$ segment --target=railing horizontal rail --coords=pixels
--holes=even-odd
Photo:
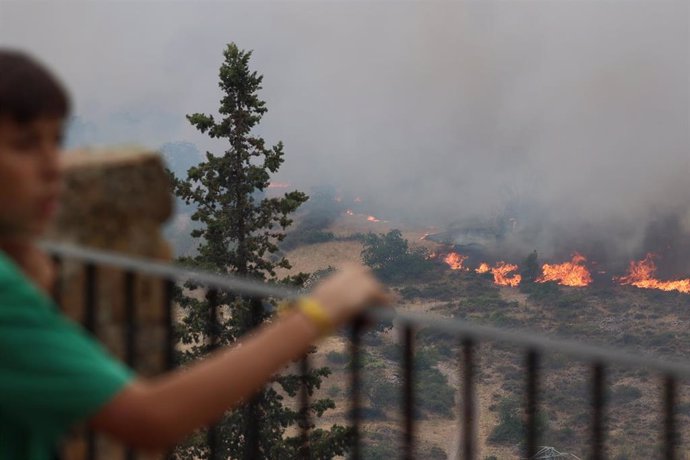
[[[365,313],[370,319],[378,321],[388,321],[393,320],[402,325],[425,326],[477,341],[485,340],[508,343],[541,352],[565,354],[582,361],[624,365],[656,372],[680,378],[690,378],[690,362],[682,362],[636,352],[629,352],[602,346],[589,345],[567,339],[551,338],[528,331],[507,330],[478,324],[460,319],[436,317],[427,314],[403,313],[387,309],[372,309]],[[229,290],[241,295],[265,297],[296,298],[301,294],[298,290],[273,284],[245,279],[233,274],[219,275],[197,271],[160,262],[120,255],[115,253],[44,241],[41,246],[52,254],[67,258],[76,258],[88,263],[108,265],[179,281],[191,281],[213,288]]]
[[[84,262],[115,267],[180,282],[190,281],[211,288],[231,291],[248,296],[285,298],[290,299],[300,296],[297,290],[260,281],[243,278],[229,273],[221,275],[191,269],[166,262],[162,262],[119,254],[112,252],[85,248],[67,244],[42,241],[40,245],[43,249],[53,255],[80,260]]]

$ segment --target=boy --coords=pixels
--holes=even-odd
[[[59,314],[47,294],[54,278],[50,259],[33,244],[51,220],[58,202],[61,176],[59,150],[65,120],[69,112],[69,100],[61,86],[47,70],[22,53],[0,49],[0,458],[42,460],[50,458],[60,438],[71,425],[86,420],[93,429],[109,435],[132,447],[157,450],[170,447],[198,428],[219,419],[223,413],[250,395],[287,363],[305,353],[312,342],[329,330],[347,322],[368,305],[390,303],[390,298],[383,287],[362,267],[349,267],[320,284],[309,299],[301,299],[295,311],[243,341],[243,346],[221,350],[181,372],[175,371],[152,380],[144,380],[112,358],[80,328]]]

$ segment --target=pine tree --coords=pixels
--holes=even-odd
[[[180,260],[189,266],[258,279],[276,281],[276,268],[291,268],[288,260],[278,254],[278,243],[283,240],[287,228],[292,222],[290,215],[309,198],[302,192],[292,191],[279,198],[264,197],[272,174],[276,172],[284,160],[282,142],[269,147],[262,138],[251,133],[268,109],[258,95],[264,77],[249,70],[250,52],[240,50],[233,42],[224,49],[224,60],[220,68],[220,87],[223,93],[217,119],[211,115],[196,113],[186,116],[192,125],[212,138],[227,140],[228,149],[218,156],[207,152],[204,161],[188,170],[188,177],[184,180],[173,177],[175,193],[195,209],[191,218],[200,225],[191,233],[199,242],[197,255]],[[305,423],[305,414],[286,405],[284,397],[294,398],[305,384],[310,394],[330,372],[326,367],[309,371],[306,375],[283,375],[278,377],[244,408],[228,413],[209,440],[217,445],[220,458],[243,458],[249,445],[258,445],[259,458],[274,459],[298,458],[305,441],[299,436],[286,436],[289,427]],[[184,296],[180,290],[178,298],[184,314],[178,330],[183,346],[182,363],[199,358],[218,346],[232,343],[252,328],[271,319],[263,301],[238,297],[229,292],[210,291],[203,295],[195,295],[195,286],[187,285]],[[313,458],[330,458],[347,452],[351,430],[335,425],[329,430],[315,429],[310,425],[310,453]],[[200,434],[178,449],[177,454],[180,458],[208,457],[208,443]],[[310,418],[336,406],[331,399],[313,400],[309,409]],[[258,437],[253,437],[247,427],[249,418],[260,421]],[[304,281],[304,275],[280,281],[298,284]]]

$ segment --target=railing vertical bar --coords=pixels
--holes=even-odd
[[[171,279],[165,279],[163,282],[163,313],[165,332],[165,347],[164,366],[168,371],[176,367],[176,346],[175,326],[174,309],[175,281]],[[165,458],[171,460],[175,458],[173,448],[166,453]]]
[[[125,326],[124,331],[125,353],[125,358],[127,365],[131,368],[135,368],[136,352],[136,308],[135,289],[136,275],[131,271],[126,271],[124,279],[124,296]],[[132,460],[136,458],[135,450],[127,448],[125,455],[126,460]]]
[[[135,286],[136,276],[132,271],[125,272],[125,303],[124,307],[125,313],[125,327],[124,335],[125,343],[125,355],[126,363],[131,367],[135,367],[136,343],[136,316],[135,293]]]
[[[538,439],[538,428],[537,424],[538,410],[538,377],[539,355],[537,351],[533,350],[529,350],[526,357],[527,380],[526,385],[526,413],[527,417],[526,426],[526,458],[533,458],[537,451]]]
[[[311,454],[309,436],[311,426],[310,407],[310,397],[308,385],[308,381],[310,369],[310,362],[308,356],[305,356],[300,363],[300,371],[302,378],[302,385],[300,395],[300,402],[302,419],[300,422],[302,440],[301,453],[301,458],[307,460],[311,459]]]
[[[165,365],[168,370],[172,369],[176,367],[176,343],[175,330],[174,307],[173,303],[175,291],[175,281],[169,279],[164,281],[163,303],[164,313],[166,341],[165,360]]]
[[[361,418],[361,336],[364,322],[362,318],[358,318],[352,323],[351,338],[351,360],[350,364],[351,382],[351,406],[350,411],[351,415],[353,442],[352,441],[351,460],[361,460],[361,454],[360,424]]]
[[[218,291],[215,289],[208,289],[206,296],[208,308],[207,327],[208,352],[210,353],[217,349],[219,345],[218,308]],[[219,459],[219,429],[217,424],[212,424],[207,431],[207,442],[209,449],[209,459],[214,460]]]
[[[97,292],[97,266],[93,263],[87,263],[85,266],[84,305],[84,327],[93,335],[97,335],[96,326],[96,314]],[[87,459],[92,460],[96,459],[96,451],[97,451],[95,434],[92,430],[88,430],[86,436],[86,455]]]
[[[667,460],[674,460],[677,458],[676,453],[676,448],[678,441],[678,434],[676,430],[675,404],[676,402],[676,379],[671,375],[667,375],[664,380],[664,458]]]
[[[474,434],[475,418],[474,389],[474,342],[470,339],[464,339],[461,344],[462,350],[463,372],[462,370],[463,390],[462,412],[463,428],[463,444],[462,451],[464,460],[474,460],[475,455],[474,448],[475,432]]]
[[[53,300],[58,307],[62,310],[63,294],[62,278],[63,272],[63,263],[62,258],[57,254],[52,255],[52,259],[55,269],[56,277],[51,291]]]
[[[84,326],[89,332],[95,335],[96,333],[96,321],[97,271],[96,265],[92,263],[87,263],[85,267],[85,283],[84,300],[85,304],[84,317]]]
[[[604,422],[605,400],[605,369],[603,363],[595,363],[592,367],[592,436],[592,449],[591,456],[592,460],[603,460],[605,457],[605,435]]]
[[[261,409],[263,398],[263,390],[252,398],[245,409],[245,460],[252,460],[265,457],[261,455],[260,438],[260,421],[262,417]],[[248,305],[250,309],[246,326],[245,333],[253,330],[262,323],[263,304],[259,298],[252,298]]]
[[[414,374],[413,370],[414,364],[413,335],[413,330],[411,325],[405,325],[402,330],[403,352],[403,399],[404,421],[403,454],[402,458],[406,460],[414,459]]]
[[[53,300],[56,306],[60,309],[62,309],[63,297],[63,285],[62,281],[63,271],[63,259],[58,255],[53,253],[52,258],[56,275],[54,284],[51,291]],[[53,460],[60,460],[62,457],[62,446],[57,446],[53,454]]]

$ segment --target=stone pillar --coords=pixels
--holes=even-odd
[[[172,213],[173,201],[168,177],[159,154],[149,151],[130,149],[126,150],[78,151],[65,153],[65,187],[61,209],[47,239],[149,259],[168,261],[172,258],[171,248],[162,236],[162,226]],[[136,347],[134,369],[145,376],[155,374],[164,370],[165,344],[165,331],[163,301],[163,284],[160,279],[137,275],[135,284],[136,328]],[[116,356],[124,360],[125,352],[124,339],[125,335],[124,272],[111,267],[97,267],[97,291],[95,335]],[[65,259],[61,265],[60,291],[62,311],[77,322],[83,322],[85,315],[85,266],[80,262]],[[65,458],[72,459],[84,458],[84,439],[78,436],[68,442],[65,449]],[[121,458],[122,450],[110,442],[98,439],[99,459]]]

